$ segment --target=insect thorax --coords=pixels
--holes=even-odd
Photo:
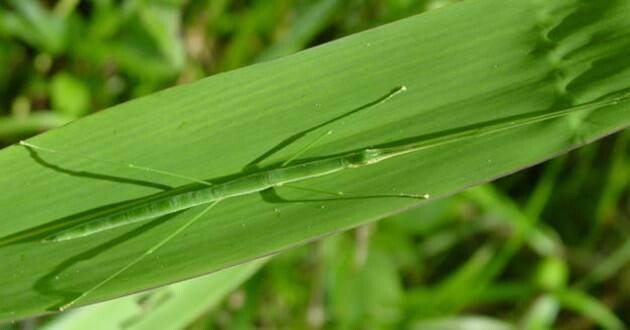
[[[353,168],[365,166],[373,164],[378,162],[384,159],[382,150],[378,149],[366,149],[364,150],[353,154],[346,158],[349,167]]]

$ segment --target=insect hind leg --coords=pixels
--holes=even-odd
[[[286,199],[278,195],[274,188],[270,189],[273,194],[266,192],[263,196],[265,200],[274,203],[309,202],[331,201],[340,200],[374,199],[377,198],[398,198],[422,200],[427,200],[431,198],[430,194],[427,193],[423,194],[408,194],[404,193],[396,194],[387,194],[365,195],[350,194],[340,191],[330,191],[314,188],[297,186],[292,184],[290,185],[283,185],[280,187],[315,193],[322,195],[331,196],[335,198],[317,199],[312,199],[292,200]]]
[[[146,258],[158,249],[170,241],[176,236],[187,229],[195,222],[202,217],[222,200],[218,200],[213,202],[196,215],[159,242],[131,261],[118,270],[70,301],[59,307],[59,311],[63,311],[75,305],[98,289],[110,282],[126,271]]]

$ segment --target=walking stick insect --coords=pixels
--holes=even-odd
[[[278,167],[249,174],[218,184],[180,174],[127,163],[96,159],[68,153],[22,141],[20,145],[39,151],[71,156],[89,160],[111,163],[142,171],[146,171],[188,180],[200,184],[194,189],[189,189],[175,194],[171,192],[157,193],[150,198],[123,208],[117,208],[88,222],[58,231],[44,238],[42,242],[55,243],[81,238],[114,228],[159,217],[197,206],[207,204],[204,209],[156,244],[118,270],[59,308],[60,311],[69,308],[147,257],[189,227],[223,200],[261,192],[267,189],[285,186],[310,179],[348,170],[372,165],[393,158],[442,145],[495,133],[560,117],[577,111],[592,110],[617,104],[630,98],[627,94],[618,98],[596,101],[560,110],[536,112],[520,116],[511,120],[482,123],[471,128],[424,140],[384,148],[368,148],[335,156],[291,164],[301,155],[318,141],[321,137],[308,144]],[[407,90],[406,86],[400,86],[370,106],[372,107],[383,103]],[[402,195],[398,197],[425,199],[429,198],[429,194],[417,195]],[[332,132],[328,131],[322,137]]]

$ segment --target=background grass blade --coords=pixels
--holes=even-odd
[[[210,311],[219,305],[224,298],[240,285],[264,264],[265,259],[256,261],[226,269],[219,272],[144,293],[134,295],[73,311],[49,324],[42,329],[47,330],[63,330],[92,328],[105,329],[121,328],[138,330],[159,328],[166,329],[180,329],[185,327],[201,315]]]
[[[341,1],[337,0],[320,0],[307,8],[305,13],[296,19],[296,23],[288,34],[277,43],[271,46],[256,59],[259,61],[264,61],[277,58],[282,56],[291,54],[304,48],[306,44],[312,40],[316,34],[326,26],[325,24],[340,6]]]
[[[461,317],[444,319],[440,319],[420,321],[414,324],[413,325],[412,329],[421,329],[430,330],[449,329],[455,330],[474,329],[503,330],[516,329],[511,325],[501,321],[486,317],[472,316],[463,316]]]
[[[360,112],[307,134],[259,165],[264,167],[281,161],[326,130],[335,132],[304,157],[318,157],[420,136],[528,112],[562,109],[630,89],[630,1],[557,1],[485,0],[465,2],[361,33],[289,57],[222,74],[125,103],[34,138],[32,143],[110,160],[119,160],[214,180],[240,174],[244,166],[288,138],[382,97],[394,87],[405,85],[409,91],[378,107]],[[277,195],[252,195],[224,202],[186,233],[90,296],[83,303],[99,301],[215,271],[418,206],[418,201],[386,198],[325,201],[311,193],[280,189]],[[553,121],[421,152],[369,167],[311,181],[308,187],[357,194],[428,193],[436,199],[534,164],[630,125],[630,103],[622,104]],[[33,241],[0,246],[0,297],[0,319],[7,320],[44,312],[67,301],[116,270],[179,226],[198,210],[192,210],[168,219],[121,228],[89,238],[51,245]],[[0,208],[4,214],[1,238],[102,206],[151,194],[166,186],[181,186],[185,182],[86,161],[30,152],[14,145],[0,152],[0,165],[7,172],[0,180]]]

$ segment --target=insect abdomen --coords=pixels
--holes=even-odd
[[[107,215],[101,215],[92,219],[87,222],[67,229],[45,238],[42,242],[58,242],[83,237],[103,231],[121,226],[162,216],[213,201],[212,193],[211,189],[204,189],[191,191],[175,195],[156,196],[154,201],[135,207],[129,208],[124,211],[117,211]]]

